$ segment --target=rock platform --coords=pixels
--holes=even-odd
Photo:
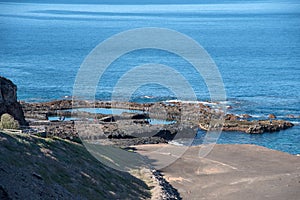
[[[181,102],[171,103],[162,102],[143,104],[128,102],[109,102],[97,101],[93,102],[85,101],[59,100],[50,102],[36,103],[31,103],[21,102],[25,115],[29,122],[31,127],[39,128],[45,130],[48,134],[64,138],[72,138],[78,136],[78,131],[81,131],[81,136],[85,139],[101,139],[105,138],[112,139],[126,139],[144,137],[160,137],[167,141],[172,140],[175,136],[193,138],[196,133],[198,128],[205,130],[221,129],[224,131],[239,131],[251,134],[258,134],[283,130],[292,127],[292,123],[287,121],[270,119],[260,120],[250,120],[250,116],[245,113],[242,117],[232,114],[224,114],[224,111],[216,109],[216,107],[199,103],[185,103]],[[116,115],[98,114],[94,114],[86,112],[72,112],[69,110],[76,108],[118,108],[138,111],[138,113],[124,113]],[[48,121],[48,116],[55,116],[74,117],[82,120],[68,121]],[[171,120],[177,123],[152,125],[148,121],[152,119],[167,120]]]

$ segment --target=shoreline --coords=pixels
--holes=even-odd
[[[227,114],[224,106],[213,103],[194,102],[174,101],[150,103],[120,102],[98,101],[93,102],[81,100],[80,101],[64,100],[55,100],[55,101],[35,103],[20,102],[25,113],[26,118],[40,119],[47,120],[49,116],[57,116],[62,115],[66,116],[93,117],[100,118],[106,116],[111,116],[116,114],[102,114],[98,112],[99,116],[95,116],[95,113],[88,113],[87,111],[81,112],[73,112],[72,109],[79,108],[96,108],[119,109],[125,109],[135,111],[140,111],[144,116],[144,117],[168,120],[175,120],[180,121],[180,123],[192,124],[198,126],[198,128],[205,130],[211,130],[214,128],[218,129],[218,126],[223,125],[222,130],[225,131],[239,131],[249,133],[256,133],[273,132],[285,129],[294,126],[291,122],[279,119],[277,120],[275,114],[269,114],[269,118],[256,119],[246,113],[241,115],[231,114]],[[223,120],[223,124],[211,124],[214,119],[219,120]]]
[[[128,102],[118,102],[98,101],[94,102],[84,101],[78,101],[76,105],[72,104],[72,100],[57,100],[57,101],[34,103],[21,102],[26,118],[33,118],[29,123],[29,128],[22,131],[32,134],[39,134],[45,137],[51,137],[55,136],[80,142],[81,140],[88,141],[97,141],[102,140],[104,145],[115,145],[124,148],[133,145],[168,143],[181,138],[195,138],[197,130],[208,130],[203,125],[209,126],[208,121],[210,117],[217,113],[214,109],[207,105],[197,102],[189,102],[185,103],[179,102],[168,102],[167,104],[163,102],[143,104]],[[249,134],[268,134],[290,128],[294,125],[287,121],[274,119],[264,120],[252,120],[246,113],[242,116],[231,114],[225,114],[225,119],[222,126],[222,130],[234,133],[239,132]],[[69,112],[73,108],[104,108],[108,110],[116,108],[134,111],[138,111],[141,113],[136,113],[106,114],[82,112]],[[166,118],[172,120],[180,119],[180,123],[163,124],[153,125],[149,124],[149,117],[161,118]],[[89,118],[93,120],[75,120],[59,120],[49,121],[47,118],[54,115],[59,116]],[[154,113],[162,109],[166,111],[164,117]],[[186,109],[185,119],[181,119],[181,108]],[[150,114],[145,112],[152,107],[154,108]],[[199,122],[199,120],[205,121],[205,124]]]
[[[222,194],[222,199],[239,199],[250,193],[252,188],[255,188],[257,197],[270,195],[269,191],[279,200],[281,195],[290,199],[300,196],[296,192],[300,182],[300,169],[294,166],[300,163],[299,157],[257,146],[249,145],[225,145],[215,144],[211,151],[205,157],[199,158],[198,154],[203,145],[193,146],[176,146],[165,143],[173,140],[178,134],[180,138],[195,138],[195,130],[200,128],[210,130],[223,129],[233,131],[238,130],[253,134],[260,134],[266,132],[273,132],[289,128],[294,125],[286,121],[278,120],[273,115],[270,120],[260,121],[249,121],[249,116],[245,114],[242,120],[238,115],[224,113],[212,106],[206,105],[200,103],[182,102],[142,104],[123,102],[104,102],[98,101],[94,103],[86,101],[77,101],[63,100],[41,103],[28,103],[24,102],[18,103],[16,99],[16,91],[11,91],[11,98],[3,103],[8,109],[12,103],[22,118],[28,122],[28,126],[23,126],[21,130],[29,135],[20,133],[25,137],[38,138],[30,134],[41,136],[38,140],[53,141],[58,138],[81,142],[91,142],[103,139],[110,142],[126,151],[126,147],[134,147],[134,151],[150,159],[150,167],[157,170],[151,171],[157,186],[156,193],[162,200],[164,195],[169,199],[197,199],[201,198],[216,199]],[[76,116],[81,120],[67,120],[49,121],[48,117],[52,115],[63,117],[74,114],[67,109],[80,108],[91,108],[91,107],[112,109],[119,108],[130,110],[143,111],[140,113],[122,112],[116,115],[99,113],[95,114],[83,111],[77,112]],[[152,125],[148,122],[152,119],[170,119],[178,122],[172,124]],[[210,122],[220,118],[224,118],[223,124]],[[43,181],[43,176],[35,173],[34,176]],[[161,168],[157,167],[162,163],[166,164]],[[162,147],[164,151],[156,151]],[[281,193],[275,192],[280,188]],[[253,200],[253,197],[245,199]],[[37,130],[30,133],[33,129]],[[284,187],[288,184],[289,188]]]
[[[236,199],[253,200],[268,199],[277,200],[286,199],[297,200],[300,194],[299,188],[300,186],[300,157],[254,145],[242,144],[244,145],[232,144],[228,145],[222,144],[216,144],[210,153],[202,158],[197,155],[203,146],[195,146],[184,149],[184,153],[173,162],[162,168],[157,168],[160,162],[164,162],[175,155],[185,147],[167,144],[149,144],[145,145],[130,146],[134,149],[134,152],[146,157],[153,163],[152,167],[130,172],[130,174],[147,184],[152,197],[146,199],[207,199],[216,200],[220,199],[229,200]],[[68,151],[72,152],[73,147],[79,148],[88,154],[85,155],[92,158],[83,146],[58,138],[50,139],[16,133],[11,134],[1,133],[1,137],[8,138],[19,138],[18,142],[22,145],[29,145],[25,141],[31,141],[32,145],[39,146],[39,142],[32,142],[36,140],[48,145],[39,147],[44,149],[43,151],[36,151],[41,154],[45,151],[45,148],[52,148],[55,153]],[[43,174],[39,173],[38,168],[34,168],[34,173],[29,170],[28,175],[26,170],[22,171],[26,178],[31,177],[36,181],[43,182],[48,177]],[[4,184],[4,190],[8,196],[13,195],[14,187]],[[55,162],[51,156],[56,156],[59,154],[45,154],[44,156],[51,162]],[[10,149],[7,145],[7,140],[1,140],[5,144],[2,148]],[[67,144],[62,148],[53,148],[53,145],[62,145]],[[63,195],[74,195],[77,193],[65,193]],[[30,193],[36,195],[35,190],[31,190]],[[13,169],[8,171],[13,174]],[[17,173],[16,178],[21,178]],[[5,168],[6,174],[9,169]],[[56,163],[55,167],[60,167]],[[255,193],[251,192],[255,189]],[[32,156],[36,154],[29,154]]]

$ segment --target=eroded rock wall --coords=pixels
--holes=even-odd
[[[0,116],[5,113],[7,113],[13,116],[15,120],[17,120],[22,126],[26,125],[26,120],[25,122],[24,114],[22,108],[20,104],[17,100],[17,87],[13,82],[6,78],[0,76]]]

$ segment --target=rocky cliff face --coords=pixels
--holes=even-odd
[[[11,81],[5,78],[0,76],[0,116],[5,113],[7,113],[13,116],[20,124],[21,125],[26,125],[26,120],[25,122],[24,114],[22,108],[20,104],[17,100],[17,86]]]

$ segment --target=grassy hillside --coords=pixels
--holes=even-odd
[[[145,183],[127,173],[114,170],[103,165],[90,155],[82,145],[57,138],[43,138],[21,134],[11,134],[0,132],[0,199],[148,199],[150,196],[149,189]]]

